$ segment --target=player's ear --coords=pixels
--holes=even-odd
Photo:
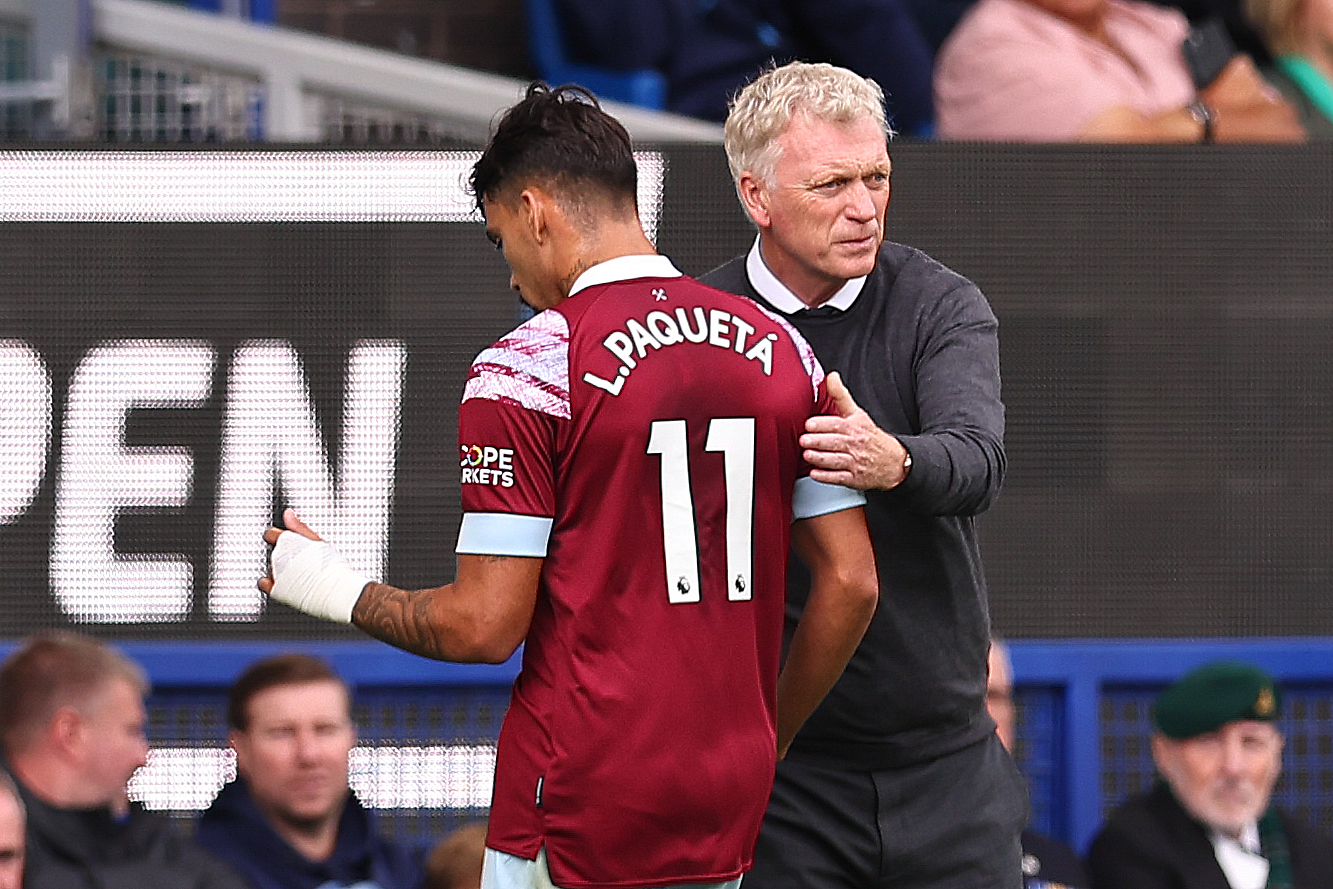
[[[761,228],[767,228],[771,223],[771,218],[769,212],[769,197],[767,189],[762,181],[752,171],[743,171],[738,178],[736,186],[738,197],[746,213],[754,224]]]
[[[537,244],[541,244],[548,238],[551,222],[550,215],[553,209],[551,198],[545,191],[534,187],[524,188],[519,195],[519,214]]]

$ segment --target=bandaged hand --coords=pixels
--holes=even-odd
[[[341,554],[330,543],[309,538],[292,531],[281,531],[270,556],[272,578],[271,597],[307,614],[342,623],[351,623],[353,608],[369,580],[355,571]]]

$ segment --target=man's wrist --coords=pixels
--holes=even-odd
[[[351,568],[342,555],[328,542],[309,539],[289,530],[280,535],[270,558],[274,582],[269,596],[309,615],[344,623],[351,623],[354,606],[369,581]]]

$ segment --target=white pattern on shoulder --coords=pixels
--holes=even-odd
[[[812,381],[816,399],[818,396],[818,390],[825,378],[825,373],[812,348],[800,333],[786,318],[762,305],[745,297],[737,297],[748,300],[767,316],[776,322],[785,330],[796,346],[804,366]]]
[[[571,418],[569,372],[569,331],[567,319],[560,313],[547,310],[535,316],[480,353],[474,362],[464,392],[463,401],[478,398],[510,403],[558,418]]]

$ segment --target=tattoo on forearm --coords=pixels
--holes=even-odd
[[[352,622],[371,636],[413,653],[436,659],[447,659],[438,634],[432,626],[428,611],[430,599],[429,591],[408,591],[377,583],[368,584],[353,609]]]

